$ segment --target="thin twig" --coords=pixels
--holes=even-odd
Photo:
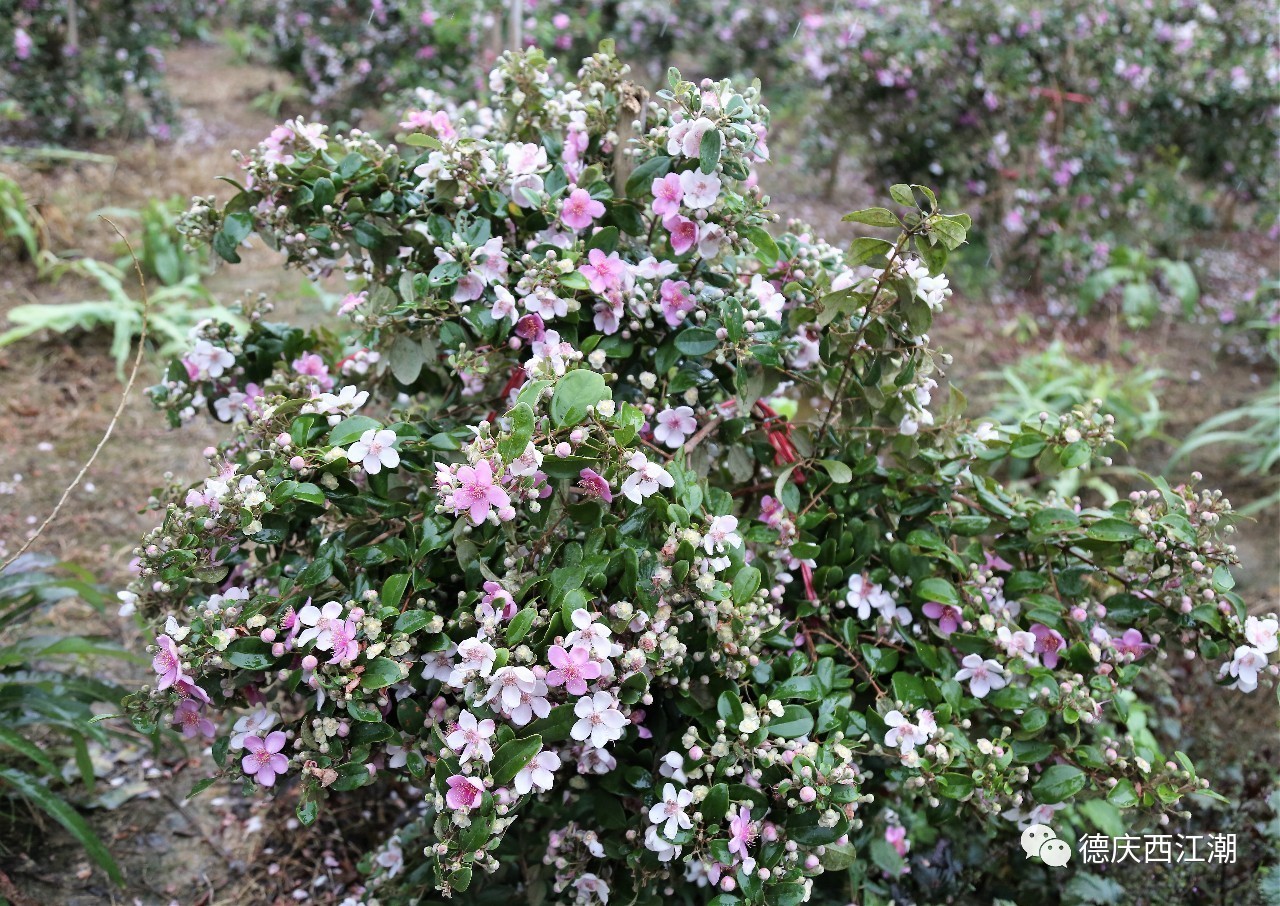
[[[0,869],[0,894],[10,901],[15,906],[35,906],[35,902],[21,894],[12,881],[4,871]]]
[[[79,485],[111,436],[124,410],[143,360],[148,328],[149,300],[144,277],[139,260],[129,240],[114,222],[103,216],[104,221],[114,230],[124,243],[132,259],[142,294],[142,306],[140,335],[134,361],[125,387],[115,411],[95,449],[71,483],[66,487],[57,503],[48,516],[20,548],[0,568],[2,573],[26,552],[56,518],[72,493]]]

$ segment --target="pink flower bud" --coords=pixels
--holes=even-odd
[[[306,655],[302,660],[302,666],[304,670],[314,670],[318,663],[317,658],[313,655]]]
[[[305,461],[302,456],[294,455],[289,462],[289,468],[295,471],[299,471],[305,467]]]
[[[809,786],[805,786],[800,790],[799,797],[803,803],[811,803],[817,799],[817,793],[815,789]]]
[[[276,637],[276,630],[272,627],[267,626],[261,630],[260,635],[261,640],[268,643],[274,642]]]

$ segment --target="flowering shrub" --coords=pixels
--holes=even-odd
[[[1182,0],[1055,4],[1052,8],[995,2],[899,4],[870,0],[824,15],[807,15],[795,50],[827,101],[811,119],[816,130],[835,143],[834,124],[865,122],[872,136],[861,156],[881,178],[916,178],[927,172],[961,194],[980,201],[984,231],[997,262],[1076,280],[1106,265],[1109,248],[1118,242],[1154,244],[1168,254],[1188,228],[1202,227],[1213,217],[1202,201],[1203,190],[1246,199],[1274,198],[1280,181],[1273,139],[1280,105],[1280,49],[1267,3],[1240,3],[1225,7]]]
[[[143,127],[159,137],[168,137],[172,107],[163,85],[163,49],[187,6],[182,0],[95,0],[69,3],[64,0],[0,0],[0,97],[15,103],[14,115],[22,129],[59,141],[124,132]]]
[[[857,211],[849,220],[899,231],[895,239],[856,238],[846,254],[795,222],[780,230],[753,177],[768,157],[768,115],[757,89],[677,77],[652,102],[603,51],[566,80],[536,51],[505,55],[489,79],[489,103],[422,113],[394,145],[294,120],[243,157],[242,191],[223,207],[200,200],[185,227],[230,262],[254,233],[310,275],[343,270],[352,281],[345,333],[275,324],[253,309],[247,333],[209,323],[151,396],[177,425],[205,410],[232,428],[204,481],[157,496],[164,520],[138,547],[139,575],[121,597],[159,631],[152,650],[157,681],[128,705],[142,728],[170,722],[190,738],[211,740],[220,775],[262,788],[299,787],[299,818],[309,824],[324,800],[398,777],[422,790],[421,805],[368,861],[371,899],[384,904],[482,890],[520,902],[655,902],[673,895],[724,904],[834,902],[897,889],[940,896],[993,884],[990,858],[1005,856],[1001,881],[1042,891],[1045,871],[1017,854],[1020,825],[1052,815],[1067,838],[1100,808],[1131,822],[1166,821],[1207,785],[1188,760],[1126,731],[1139,677],[1172,652],[1245,694],[1276,672],[1276,617],[1250,617],[1232,587],[1229,506],[1218,494],[1163,483],[1103,510],[1074,500],[1016,495],[990,476],[1005,458],[1035,459],[1042,470],[1086,469],[1111,433],[1102,415],[1083,410],[1010,428],[964,421],[954,402],[933,407],[944,357],[928,346],[929,323],[951,293],[942,269],[970,226],[921,187],[893,186],[895,207]]]

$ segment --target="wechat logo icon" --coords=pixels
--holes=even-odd
[[[1051,827],[1041,824],[1032,824],[1022,832],[1021,845],[1028,859],[1036,855],[1046,864],[1052,867],[1063,867],[1070,861],[1072,853],[1071,848],[1066,842],[1058,838]]]

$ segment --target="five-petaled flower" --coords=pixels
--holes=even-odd
[[[377,474],[385,467],[390,469],[398,467],[400,460],[399,452],[393,447],[398,438],[394,432],[388,429],[369,429],[364,432],[359,440],[351,445],[346,452],[347,459],[352,463],[359,463],[368,474]]]
[[[591,197],[585,189],[575,188],[565,200],[562,206],[560,219],[565,226],[576,231],[590,226],[594,219],[603,215],[605,211],[604,205]]]
[[[996,660],[984,659],[979,654],[967,654],[962,662],[962,669],[957,672],[954,678],[958,682],[969,680],[971,693],[977,698],[983,698],[993,689],[997,690],[1004,687],[1007,683],[1003,668]]]
[[[662,833],[670,839],[681,829],[690,829],[693,823],[684,810],[693,802],[693,793],[683,788],[677,791],[673,784],[667,782],[663,789],[661,800],[655,803],[649,810],[649,818],[651,822],[662,827]]]
[[[267,787],[273,786],[278,775],[284,774],[288,768],[288,758],[281,752],[287,740],[285,734],[280,731],[273,731],[264,738],[257,736],[250,736],[244,739],[245,754],[242,759],[242,768],[245,774],[250,775],[261,785]]]
[[[572,738],[581,742],[589,741],[594,748],[602,748],[610,742],[619,739],[628,723],[627,718],[618,709],[618,702],[610,692],[598,691],[593,696],[580,698],[575,705],[574,712],[578,719],[570,730]]]

